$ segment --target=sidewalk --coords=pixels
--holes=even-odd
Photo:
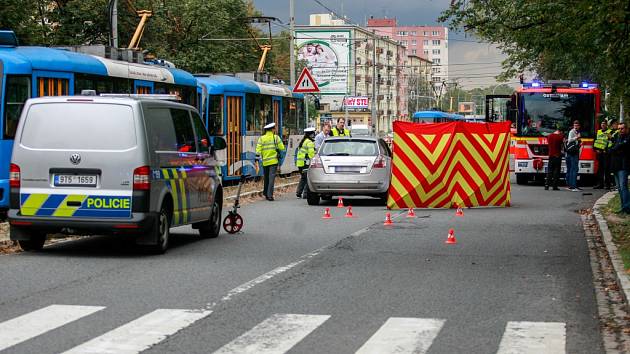
[[[624,299],[627,305],[630,298],[630,275],[625,270],[623,261],[616,244],[615,244],[607,222],[605,218],[602,214],[602,209],[608,206],[608,204],[612,198],[614,198],[617,192],[608,192],[595,203],[593,210],[593,214],[596,219],[602,234],[602,238],[606,246],[610,259],[615,271],[617,280],[621,288]]]

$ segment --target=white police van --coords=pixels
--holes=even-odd
[[[197,229],[202,237],[218,237],[220,229],[223,192],[214,152],[227,146],[224,139],[216,136],[212,142],[197,111],[190,106],[158,99],[139,97],[106,97],[86,96],[37,98],[28,100],[23,110],[17,130],[10,169],[10,239],[18,241],[23,250],[38,250],[42,248],[48,234],[60,232],[84,234],[123,234],[127,237],[135,237],[135,242],[157,253],[163,253],[168,248],[170,227],[191,224]]]

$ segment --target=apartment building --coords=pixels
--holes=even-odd
[[[349,124],[366,124],[374,127],[376,132],[381,135],[391,132],[393,120],[409,119],[407,76],[405,72],[405,66],[408,61],[405,48],[393,39],[384,37],[375,31],[347,23],[328,14],[315,14],[310,16],[310,24],[297,26],[295,34],[298,60],[307,65],[310,69],[321,90],[320,103],[328,109],[327,116],[333,119],[345,116]],[[351,97],[368,97],[368,107],[350,108],[344,104],[345,99]],[[376,120],[372,121],[371,107],[376,108]]]
[[[367,28],[372,29],[384,37],[394,40],[406,48],[406,52],[408,56],[417,56],[433,62],[431,77],[435,86],[439,88],[444,81],[448,82],[448,28],[440,26],[403,26],[398,24],[396,18],[369,18],[367,24]]]

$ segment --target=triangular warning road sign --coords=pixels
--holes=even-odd
[[[320,91],[318,86],[311,74],[308,68],[304,68],[301,73],[293,89],[293,93],[314,93]]]

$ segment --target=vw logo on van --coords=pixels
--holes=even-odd
[[[81,156],[78,154],[72,154],[70,157],[70,162],[75,165],[78,165],[81,161]]]

